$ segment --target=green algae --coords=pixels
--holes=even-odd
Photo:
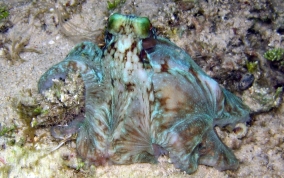
[[[256,70],[258,66],[258,61],[253,61],[255,62],[248,62],[246,63],[246,67],[249,73],[254,73]]]
[[[76,170],[78,171],[85,166],[85,163],[82,159],[78,158],[77,161],[77,165]]]
[[[19,116],[20,120],[24,122],[27,127],[23,131],[26,136],[31,139],[32,141],[35,136],[35,132],[36,128],[32,126],[34,126],[34,124],[31,124],[33,119],[31,119],[35,117],[40,114],[34,111],[38,106],[27,106],[21,103],[20,103],[15,107],[18,109],[16,109]]]
[[[9,12],[5,6],[4,7],[0,7],[0,21],[1,21],[9,16]]]
[[[10,165],[5,164],[5,165],[0,167],[0,177],[4,177],[2,178],[6,177],[9,177],[9,174],[12,168],[12,166]]]
[[[14,125],[10,126],[3,126],[0,130],[0,136],[9,136],[10,137],[13,133],[15,131],[16,127],[17,126]]]
[[[268,50],[264,55],[264,56],[267,60],[274,61],[281,61],[281,65],[284,65],[284,49],[280,48],[273,48],[275,49]]]
[[[114,10],[115,9],[120,5],[124,4],[126,1],[127,0],[114,0],[111,2],[112,1],[107,1],[107,9],[110,10]]]

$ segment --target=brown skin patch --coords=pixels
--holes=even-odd
[[[125,25],[121,25],[119,29],[119,33],[125,34]]]
[[[125,84],[125,87],[128,92],[133,92],[135,88],[135,84],[133,83],[129,83]]]
[[[130,50],[133,51],[135,50],[133,49],[137,47],[137,43],[132,43]]]
[[[188,70],[188,72],[192,74],[195,78],[198,78],[198,73],[197,75],[196,70],[195,72],[191,66]]]
[[[153,38],[145,38],[147,39],[143,39],[142,42],[142,46],[144,50],[145,50],[155,47],[155,46],[157,43],[155,39]]]
[[[82,44],[81,47],[83,49],[85,49],[86,45],[84,44]]]
[[[172,110],[178,110],[182,109],[179,107],[183,105],[186,103],[186,94],[177,86],[173,84],[172,86],[165,87],[161,89],[162,95],[164,97],[166,96],[167,98],[165,104],[165,109]],[[172,94],[175,93],[175,95]],[[172,97],[167,97],[170,96]]]
[[[166,105],[168,104],[166,104],[168,99],[170,98],[168,97],[164,97],[158,100],[162,107],[166,110]]]
[[[161,64],[161,72],[167,72],[169,68],[167,61],[165,61],[164,64]]]
[[[139,55],[139,62],[142,62],[144,65],[144,61],[145,62],[149,63],[148,59],[147,61],[144,59],[147,59],[147,56],[145,50],[141,50],[141,51]]]
[[[109,158],[109,157],[102,154],[94,154],[97,155],[96,158],[90,158],[90,162],[91,162],[96,166],[106,166],[109,161],[110,163]]]
[[[144,63],[143,64],[143,68],[148,69],[152,68],[151,67],[150,63],[148,57],[147,59],[146,50],[149,49],[154,48],[156,44],[156,40],[153,38],[145,38],[147,39],[143,39],[142,42],[142,48],[143,48],[140,53],[139,58],[140,58],[140,62]]]
[[[150,61],[146,54],[146,51],[142,49],[139,55],[139,63],[140,61],[143,65],[143,68],[146,69],[151,69],[152,67],[150,63]]]
[[[233,132],[236,134],[240,133],[244,130],[240,127],[237,127],[233,129]]]
[[[214,146],[215,145],[211,142],[208,142],[210,143],[206,143],[208,144],[206,145],[202,143],[199,145],[199,150],[200,156],[205,155],[209,155],[209,153],[212,157],[214,154],[214,153],[212,149]],[[204,141],[206,140],[204,139],[203,139]]]
[[[137,47],[137,43],[132,43],[131,47],[127,49],[126,49],[124,53],[125,53],[125,57],[123,58],[123,62],[127,62],[126,54],[130,51],[132,52],[135,50],[133,49]],[[117,50],[116,47],[115,50]]]
[[[70,61],[68,65],[68,68],[70,68],[76,71],[78,70],[77,63],[72,61]]]

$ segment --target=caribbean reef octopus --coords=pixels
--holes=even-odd
[[[239,163],[232,151],[222,142],[214,130],[215,126],[222,127],[229,126],[233,127],[238,123],[249,121],[249,110],[238,97],[218,85],[216,81],[209,77],[191,58],[186,52],[168,40],[157,35],[148,18],[129,15],[114,14],[109,17],[105,35],[105,45],[102,49],[92,42],[86,41],[75,46],[63,61],[52,67],[39,79],[38,86],[39,92],[43,94],[52,87],[54,79],[64,80],[69,72],[79,72],[84,82],[85,92],[85,107],[84,116],[79,116],[66,126],[57,126],[62,134],[77,133],[76,143],[78,155],[89,164],[93,164],[97,166],[109,164],[156,163],[160,155],[167,155],[175,167],[190,174],[197,170],[199,164],[212,166],[219,170],[238,169]]]

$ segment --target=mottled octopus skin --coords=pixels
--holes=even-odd
[[[78,134],[76,143],[79,156],[89,163],[95,165],[118,164],[129,164],[143,162],[156,163],[159,155],[168,155],[175,167],[190,174],[197,170],[198,164],[212,166],[220,170],[237,169],[239,164],[233,153],[219,138],[214,129],[215,126],[223,127],[229,125],[233,127],[240,122],[245,122],[249,120],[249,111],[239,98],[220,86],[200,69],[186,52],[168,40],[157,36],[148,19],[144,17],[128,16],[113,14],[109,19],[106,34],[106,45],[102,50],[91,42],[82,42],[75,47],[62,62],[52,67],[40,78],[38,86],[41,94],[52,86],[52,79],[65,78],[68,72],[79,71],[84,81],[85,87],[85,117],[75,124],[69,124],[75,129]],[[66,135],[69,130],[73,129],[65,129]]]

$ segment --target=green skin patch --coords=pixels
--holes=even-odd
[[[128,34],[128,33],[130,29],[126,29],[128,28],[132,28],[131,29],[138,38],[142,38],[143,39],[149,37],[152,25],[151,24],[149,19],[145,17],[127,16],[126,16],[119,14],[114,14],[109,17],[108,28],[107,27],[108,32],[114,35],[119,34],[117,33],[124,34]]]

